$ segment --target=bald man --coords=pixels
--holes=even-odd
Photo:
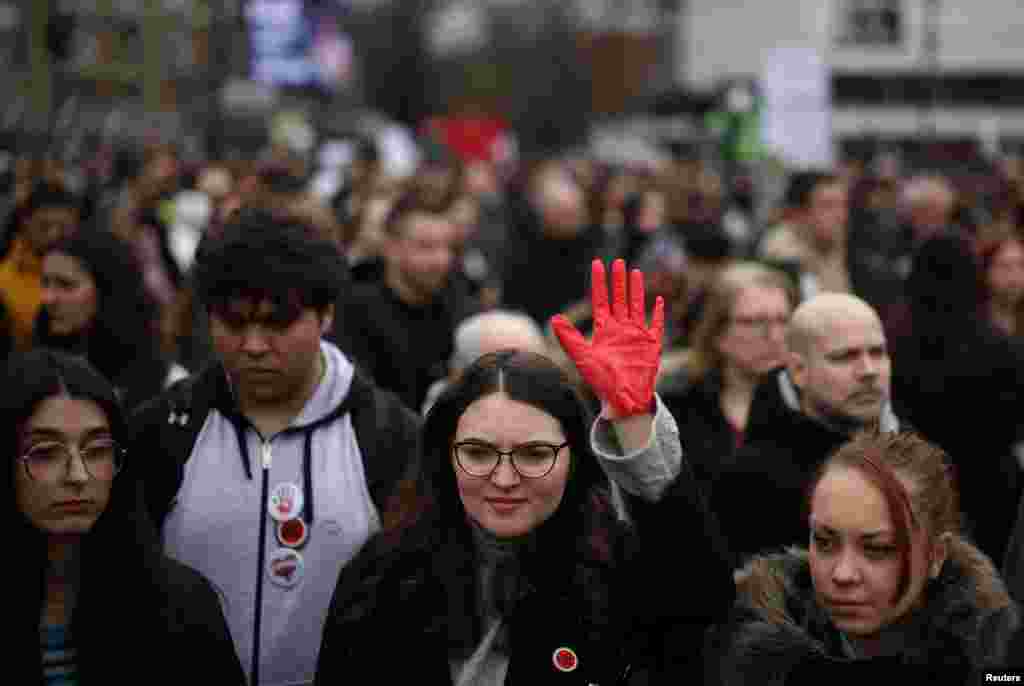
[[[807,483],[819,464],[858,429],[878,424],[883,430],[897,430],[900,425],[889,404],[891,367],[883,326],[876,312],[864,301],[849,294],[823,293],[804,302],[794,312],[787,329],[788,360],[786,366],[769,374],[756,390],[742,448],[725,462],[712,490],[712,506],[720,518],[738,562],[755,553],[788,545],[807,545],[808,531],[804,509],[804,493]]]
[[[548,346],[542,329],[531,317],[520,312],[501,309],[494,309],[469,316],[456,327],[454,334],[454,348],[448,367],[448,376],[437,381],[429,388],[420,413],[425,415],[443,391],[458,380],[466,369],[482,355],[505,349],[515,349],[550,356],[554,353]]]

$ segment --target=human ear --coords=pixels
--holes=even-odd
[[[935,579],[939,575],[948,556],[953,537],[952,533],[946,532],[939,536],[932,546],[929,563],[929,579]]]

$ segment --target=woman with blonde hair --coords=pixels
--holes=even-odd
[[[679,424],[682,442],[687,448],[699,477],[705,479],[713,478],[716,463],[741,445],[755,387],[761,376],[784,363],[785,344],[784,339],[785,326],[796,303],[796,294],[791,282],[782,271],[754,262],[738,262],[722,269],[710,286],[703,311],[691,337],[692,347],[674,356],[673,369],[660,382],[667,405]]]

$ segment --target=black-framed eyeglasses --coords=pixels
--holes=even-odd
[[[124,464],[126,451],[116,441],[106,438],[92,440],[74,449],[61,441],[42,441],[29,446],[20,458],[29,477],[37,481],[55,481],[69,472],[74,453],[77,452],[87,473],[91,478],[102,481],[110,481],[119,473]]]
[[[496,471],[503,457],[507,455],[514,470],[523,478],[541,478],[550,473],[556,464],[559,452],[570,444],[567,442],[557,445],[546,443],[528,443],[517,446],[509,451],[502,451],[487,443],[476,441],[463,441],[453,444],[452,451],[456,464],[468,475],[479,478],[488,478]]]
[[[752,332],[761,336],[769,336],[773,327],[784,329],[788,326],[789,318],[788,316],[743,317],[734,317],[730,318],[731,323],[748,332]]]

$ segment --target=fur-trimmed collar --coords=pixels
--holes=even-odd
[[[849,660],[842,635],[815,601],[806,550],[791,547],[784,552],[755,557],[736,573],[738,598],[735,619],[720,637],[723,641],[720,673],[724,683],[784,683],[787,675],[801,663],[818,660]],[[925,604],[891,631],[900,631],[897,644],[903,646],[897,661],[909,665],[951,665],[965,668],[999,664],[1004,658],[1005,647],[1018,623],[1018,612],[992,562],[975,547],[962,539],[955,539],[941,574],[927,584]]]

